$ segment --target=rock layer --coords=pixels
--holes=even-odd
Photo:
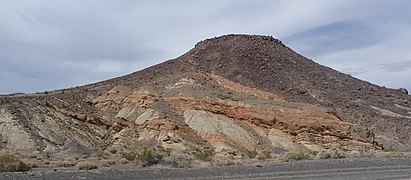
[[[410,121],[411,97],[402,92],[377,86],[351,77],[315,63],[299,55],[272,37],[240,35],[229,35],[201,41],[191,50],[180,57],[129,75],[81,87],[27,95],[19,94],[0,96],[0,138],[2,148],[31,152],[52,151],[64,153],[81,153],[112,149],[130,150],[147,147],[159,147],[175,152],[191,154],[211,148],[215,153],[236,155],[244,158],[254,154],[263,157],[287,151],[308,149],[318,151],[323,149],[338,148],[347,151],[353,150],[393,148],[404,151],[410,150]]]

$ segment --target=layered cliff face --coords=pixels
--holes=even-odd
[[[65,154],[86,153],[113,149],[125,151],[144,148],[159,148],[176,153],[187,154],[194,154],[199,151],[210,150],[217,154],[230,154],[244,158],[257,156],[268,157],[282,152],[298,150],[310,150],[319,151],[324,149],[335,148],[347,151],[356,150],[393,148],[406,151],[410,149],[411,98],[403,92],[379,87],[319,65],[297,54],[272,37],[240,35],[228,35],[200,42],[189,52],[177,58],[129,75],[82,87],[28,95],[20,94],[0,96],[0,147],[23,152],[50,151]]]

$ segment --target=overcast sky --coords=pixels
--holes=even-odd
[[[0,94],[19,92],[35,92],[77,86],[127,74],[181,55],[190,49],[200,40],[225,34],[238,33],[270,35],[281,40],[297,52],[322,64],[382,86],[395,88],[404,87],[411,90],[411,1],[403,0],[278,0],[177,0],[171,1],[111,0],[0,0]]]

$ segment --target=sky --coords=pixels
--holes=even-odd
[[[198,41],[226,34],[250,34],[269,35],[279,39],[285,44],[304,56],[324,65],[378,85],[393,88],[404,87],[411,91],[411,14],[409,10],[411,1],[405,0],[292,0],[179,0],[169,1],[152,0],[148,1],[132,0],[0,0],[0,94],[21,92],[30,93],[78,86],[128,74],[179,56],[191,49]]]

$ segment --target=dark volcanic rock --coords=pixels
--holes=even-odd
[[[404,88],[400,88],[398,89],[401,93],[409,95],[408,94],[408,90]]]

